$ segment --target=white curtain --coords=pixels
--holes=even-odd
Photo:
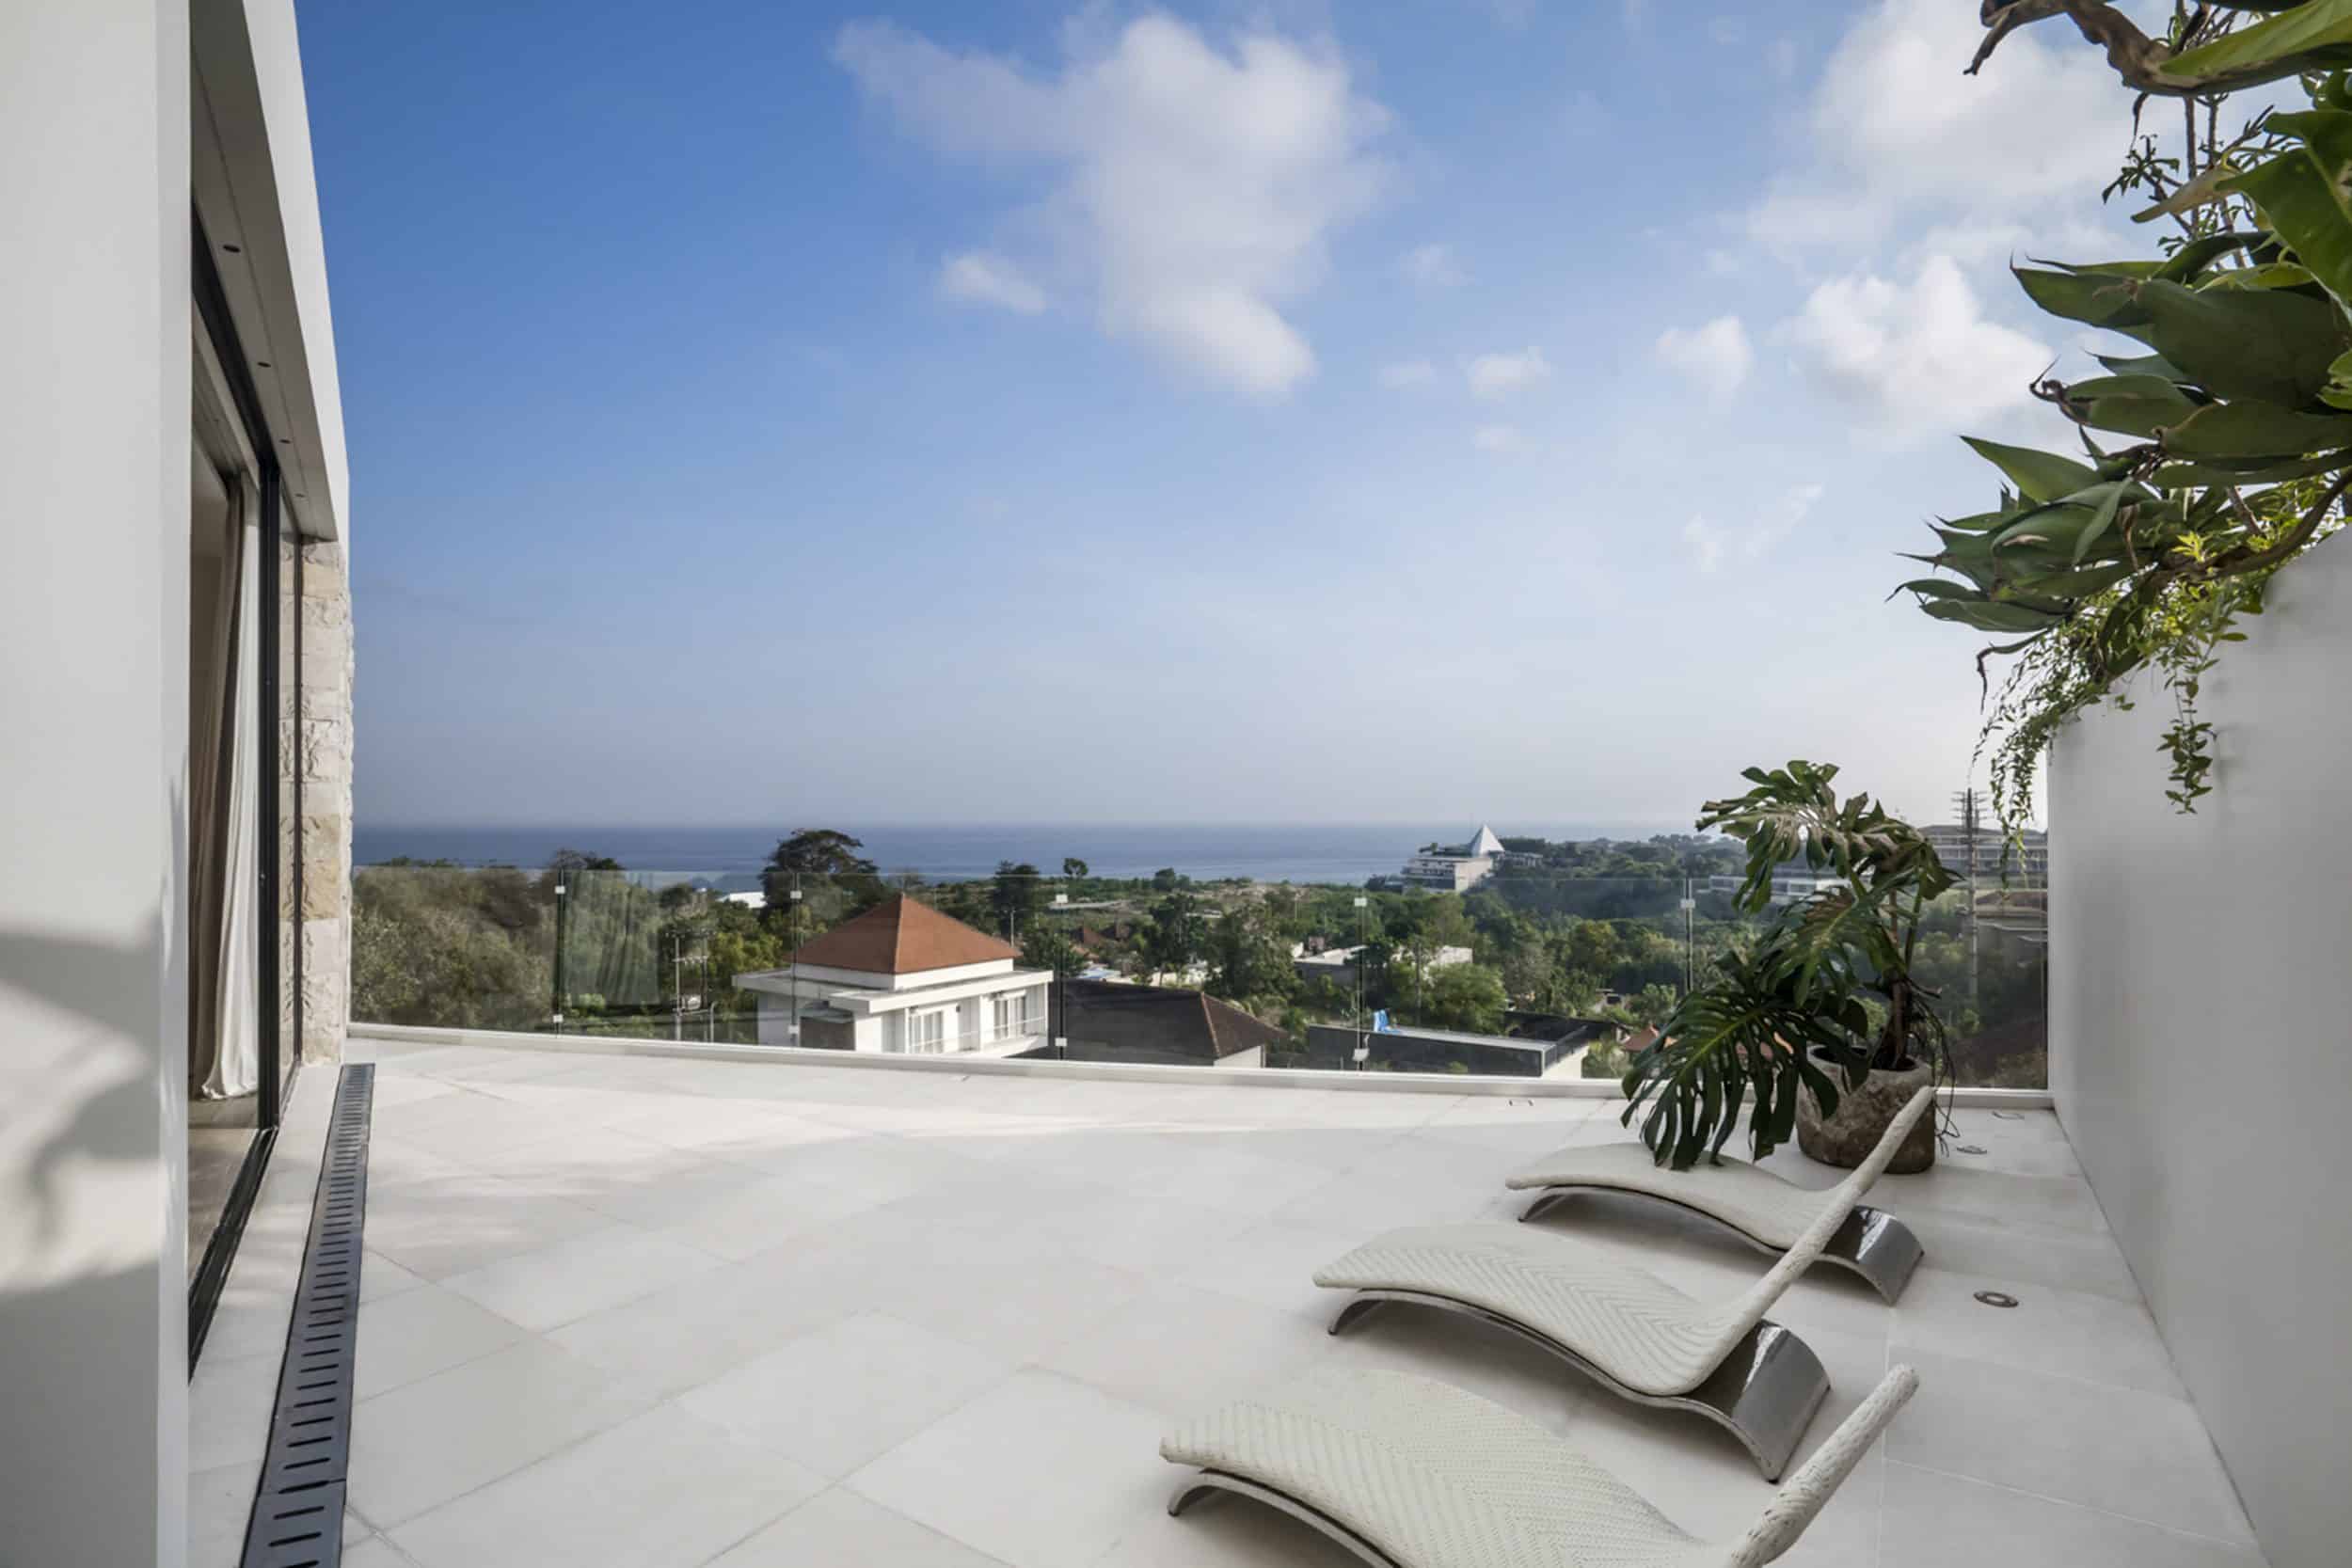
[[[199,1090],[207,1099],[254,1094],[260,1084],[258,957],[262,924],[258,896],[259,758],[258,752],[260,616],[276,609],[259,604],[259,531],[252,518],[253,496],[239,496],[224,562],[224,645],[218,670],[219,708],[208,736],[219,752],[199,776],[211,787],[195,838],[209,875],[216,923],[209,933],[199,918],[195,940],[211,947],[210,974],[197,1000],[208,1015],[196,1021],[204,1053],[195,1059],[205,1068]]]

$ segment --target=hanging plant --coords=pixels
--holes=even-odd
[[[2044,313],[2116,335],[2096,377],[2042,379],[2032,390],[2078,427],[2082,457],[1969,439],[2004,478],[1993,509],[1937,522],[1935,550],[1913,557],[1946,574],[1901,583],[1928,614],[2001,636],[1978,659],[2014,658],[1981,733],[1999,816],[2012,830],[2026,819],[2042,756],[2064,721],[2099,702],[2124,703],[2123,678],[2153,667],[2173,712],[2164,736],[2171,801],[2185,813],[2213,789],[2213,728],[2197,706],[2202,683],[2246,616],[2259,613],[2269,577],[2339,527],[2352,471],[2352,0],[2250,7],[2181,6],[2161,40],[2097,0],[1984,0],[1988,36],[1973,72],[2016,27],[2057,16],[2071,20],[2140,95],[2131,150],[2107,196],[2138,191],[2153,198],[2137,219],[2172,223],[2154,259],[2014,266],[2019,284]],[[2298,113],[2258,112],[2224,135],[2221,111],[2233,91],[2296,79],[2312,106]],[[2179,157],[2137,129],[2138,117],[2156,97],[2182,103]]]

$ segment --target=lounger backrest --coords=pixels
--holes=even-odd
[[[1789,1286],[1816,1262],[1863,1196],[1883,1171],[1907,1135],[1932,1103],[1933,1087],[1922,1087],[1892,1120],[1884,1136],[1851,1176],[1833,1190],[1834,1201],[1828,1202],[1772,1268],[1742,1297],[1722,1326],[1726,1338],[1737,1338],[1762,1319]]]
[[[1781,1557],[1799,1537],[1916,1389],[1917,1373],[1906,1364],[1891,1369],[1875,1390],[1851,1414],[1793,1476],[1784,1482],[1760,1519],[1734,1551],[1725,1568],[1758,1568]]]

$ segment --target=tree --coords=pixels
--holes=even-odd
[[[1619,945],[1617,934],[1610,924],[1596,920],[1582,920],[1578,922],[1567,933],[1562,945],[1561,961],[1565,968],[1596,975],[1607,975],[1618,960]]]
[[[625,869],[617,860],[569,847],[560,847],[548,858],[548,868],[550,872],[564,873],[587,871],[612,872]]]
[[[1089,966],[1088,955],[1060,927],[1049,922],[1039,920],[1023,932],[1021,945],[1023,965],[1029,968],[1050,970],[1058,980],[1075,977]]]
[[[1039,870],[1033,863],[1000,861],[989,891],[989,904],[1000,932],[1009,940],[1015,939],[1030,924],[1042,900]]]
[[[1195,894],[1177,888],[1153,907],[1150,917],[1137,933],[1136,948],[1152,983],[1164,973],[1183,974],[1204,951],[1207,924]]]
[[[1214,994],[1235,1002],[1275,1004],[1291,994],[1295,986],[1295,973],[1287,945],[1264,910],[1251,903],[1233,906],[1207,933],[1211,973],[1207,989]]]
[[[1506,1002],[1502,977],[1495,970],[1476,963],[1448,965],[1431,972],[1426,980],[1421,1012],[1423,1024],[1474,1033],[1493,1033],[1500,1029]]]
[[[1643,987],[1639,993],[1629,998],[1625,1010],[1637,1023],[1646,1026],[1656,1026],[1671,1014],[1679,1000],[1678,994],[1671,986],[1651,984]]]
[[[1563,974],[1557,961],[1541,942],[1532,942],[1516,949],[1503,958],[1500,966],[1506,990],[1513,999],[1549,1011],[1549,1000]]]
[[[1091,869],[1085,860],[1074,857],[1065,857],[1061,865],[1062,875],[1066,881],[1074,883],[1088,878]]]
[[[851,903],[870,904],[882,896],[875,863],[858,853],[863,847],[861,840],[834,830],[802,830],[778,842],[762,875],[763,899],[770,910],[789,910],[791,890],[799,884],[807,895],[809,882],[842,884],[851,895]]]

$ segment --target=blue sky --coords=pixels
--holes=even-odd
[[[2129,105],[2088,51],[2045,27],[2011,39],[1984,77],[1961,76],[1978,27],[1962,0],[1704,8],[1510,0],[1190,7],[636,5],[584,1],[442,12],[305,4],[300,15],[352,460],[363,823],[1265,819],[1684,819],[1750,764],[1808,755],[1924,817],[1963,781],[1978,718],[1972,637],[1884,600],[1931,515],[1980,508],[1993,481],[1951,438],[1960,431],[2060,441],[2023,394],[2026,380],[2074,345],[2027,311],[2003,269],[2010,255],[2146,250],[2096,198],[2124,140]]]

